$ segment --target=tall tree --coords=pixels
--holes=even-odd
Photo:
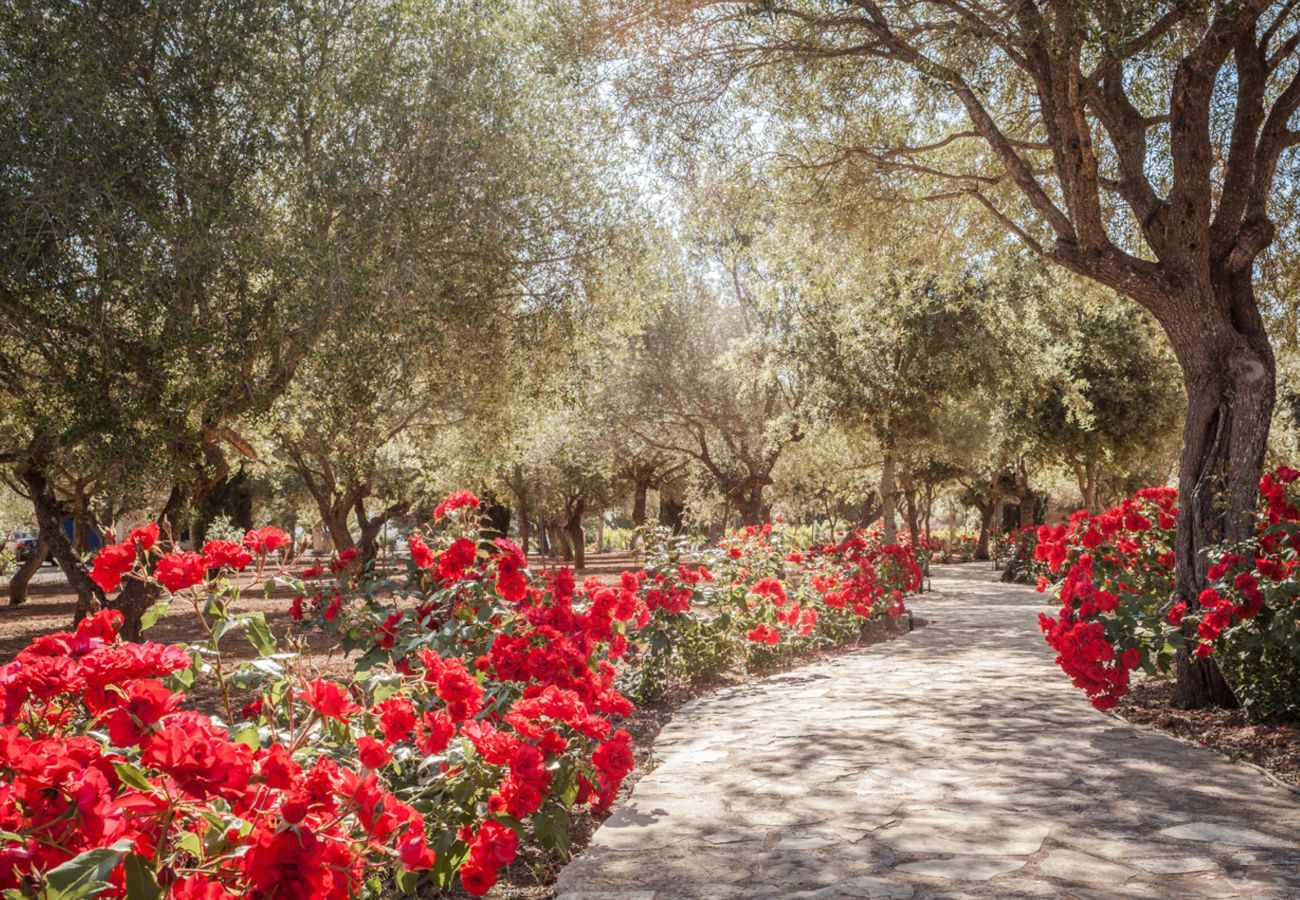
[[[1293,190],[1280,165],[1300,139],[1293,120],[1300,101],[1300,8],[1282,0],[1176,3],[1023,0],[977,3],[960,0],[722,0],[626,0],[615,5],[641,26],[620,33],[653,44],[654,65],[697,100],[713,101],[733,87],[789,123],[792,151],[810,165],[864,172],[869,192],[905,183],[921,198],[970,201],[1031,251],[1142,303],[1164,328],[1182,370],[1188,401],[1180,465],[1177,594],[1193,605],[1206,582],[1206,548],[1220,540],[1245,538],[1265,450],[1275,393],[1275,361],[1256,294],[1257,264],[1277,233],[1274,202]],[[1183,655],[1178,662],[1180,699],[1188,706],[1230,701],[1232,695],[1212,664]]]
[[[105,599],[61,530],[62,502],[106,481],[155,482],[157,516],[178,517],[228,471],[225,448],[245,446],[230,427],[235,417],[262,408],[286,385],[318,320],[318,298],[304,287],[290,256],[275,180],[266,176],[279,151],[286,106],[279,69],[287,16],[259,2],[188,0],[143,14],[132,4],[11,3],[0,21],[0,222],[0,419],[0,456],[22,481],[55,556],[80,598],[79,610]]]

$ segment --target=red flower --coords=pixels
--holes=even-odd
[[[148,679],[130,683],[123,694],[114,696],[120,705],[109,714],[106,723],[110,739],[116,747],[124,748],[137,745],[158,722],[179,705],[182,696],[167,689],[160,681]]]
[[[472,859],[462,865],[459,871],[462,887],[472,896],[482,896],[496,884],[497,878],[497,873],[495,869]]]
[[[208,568],[207,563],[198,553],[188,552],[171,552],[159,559],[155,571],[155,578],[166,587],[168,591],[175,593],[203,582]]]
[[[243,859],[243,870],[254,888],[253,897],[274,897],[278,900],[311,900],[318,898],[346,898],[355,879],[353,868],[356,864],[347,848],[332,841],[321,841],[311,830],[300,827],[281,831],[261,830],[247,855]]]
[[[299,695],[307,704],[324,717],[345,721],[351,716],[361,711],[361,707],[352,702],[346,689],[335,683],[320,678],[306,683],[303,690]]]
[[[205,875],[192,875],[179,878],[170,886],[168,893],[169,900],[229,900],[233,900],[237,896],[226,889],[220,882],[214,881]]]
[[[483,823],[469,843],[469,860],[480,864],[485,868],[498,869],[510,864],[516,857],[518,844],[518,835],[513,829],[494,820],[489,819]]]
[[[428,546],[422,534],[418,532],[412,532],[408,539],[408,545],[412,561],[419,567],[423,569],[430,569],[434,566],[436,559],[432,551]]]
[[[151,550],[158,540],[160,535],[159,525],[155,522],[151,522],[146,525],[132,530],[124,543],[132,545],[141,551],[146,553]]]
[[[203,553],[207,567],[213,569],[227,567],[240,572],[251,563],[252,557],[248,550],[238,544],[228,541],[211,541],[206,543],[203,549]]]
[[[91,577],[100,588],[106,592],[116,590],[120,585],[123,576],[133,568],[136,560],[136,549],[129,541],[119,544],[111,544],[102,548],[93,562]]]
[[[458,509],[468,507],[476,509],[480,507],[480,500],[471,491],[459,491],[448,496],[435,508],[434,515],[435,520],[442,518],[446,515]]]
[[[243,539],[243,545],[251,551],[260,554],[272,553],[280,549],[289,547],[292,542],[288,535],[282,530],[273,526],[265,526],[265,527],[247,532]]]
[[[363,736],[357,739],[357,745],[361,762],[367,769],[381,769],[391,758],[391,754],[385,744],[369,736]]]
[[[1168,612],[1167,617],[1167,621],[1175,627],[1180,626],[1186,613],[1187,603],[1180,601],[1172,606]]]
[[[463,538],[458,538],[438,557],[437,568],[437,576],[443,583],[448,584],[458,581],[464,576],[465,571],[474,563],[477,552],[477,548],[473,541]]]
[[[511,603],[521,603],[527,595],[527,583],[523,571],[526,566],[525,556],[519,548],[506,538],[498,538],[493,542],[500,552],[495,559],[497,570],[496,586],[501,597]]]
[[[184,725],[171,725],[149,737],[143,757],[144,762],[171,776],[178,786],[193,797],[201,799],[214,795],[233,800],[244,794],[253,770],[252,752],[246,745],[230,741],[225,732],[210,725],[192,723]]]
[[[784,605],[787,601],[787,595],[783,585],[777,578],[768,577],[760,580],[750,588],[750,593],[758,596],[765,597],[778,606]]]
[[[393,697],[376,705],[374,712],[378,714],[384,734],[384,740],[390,744],[407,739],[415,727],[416,718],[413,706],[409,700],[404,697]]]

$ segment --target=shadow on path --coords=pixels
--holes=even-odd
[[[1231,897],[1300,898],[1300,802],[1254,773],[1211,752],[1125,725],[1093,710],[1056,667],[1036,625],[1044,598],[1028,587],[999,584],[983,565],[936,566],[932,591],[912,604],[931,624],[906,637],[701,698],[683,707],[654,744],[660,767],[639,781],[629,802],[602,825],[586,851],[563,871],[556,892],[564,900],[666,900],[670,898],[798,898]]]

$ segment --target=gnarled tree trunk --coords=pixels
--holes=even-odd
[[[1163,321],[1183,371],[1188,403],[1180,462],[1176,597],[1193,608],[1207,583],[1208,549],[1219,542],[1240,542],[1251,535],[1275,395],[1276,368],[1273,353],[1253,299],[1253,290],[1247,273],[1235,278],[1223,278],[1214,300],[1219,315],[1207,322],[1211,312],[1202,309],[1193,318],[1168,317]],[[1212,659],[1199,660],[1183,649],[1176,657],[1177,701],[1185,707],[1233,706],[1236,700]]]
[[[880,489],[883,524],[883,539],[886,544],[892,544],[897,542],[896,461],[891,451],[887,452],[883,458]]]
[[[639,528],[645,525],[647,517],[647,497],[650,484],[648,479],[636,479],[634,483],[634,487],[632,511],[632,520],[634,527]]]
[[[583,529],[583,518],[585,510],[585,498],[578,497],[570,506],[567,518],[563,525],[563,529],[567,540],[571,548],[571,558],[575,569],[580,570],[585,569],[585,533]]]
[[[994,509],[993,498],[983,502],[976,498],[971,498],[980,514],[981,520],[980,530],[975,553],[975,560],[986,561],[990,559],[989,549]]]
[[[18,474],[28,489],[28,494],[32,501],[40,532],[48,538],[50,545],[50,552],[58,563],[77,598],[73,622],[78,622],[89,614],[102,608],[106,601],[105,594],[90,577],[89,572],[61,527],[61,508],[48,481],[34,465],[23,466]]]
[[[42,530],[38,536],[37,544],[32,553],[14,574],[10,581],[9,590],[9,605],[15,606],[24,604],[28,600],[27,589],[32,578],[44,564],[49,555],[50,549],[50,540]]]
[[[765,481],[756,477],[747,480],[734,493],[738,512],[744,525],[760,525],[768,521],[770,517],[770,507],[765,503],[764,494]]]

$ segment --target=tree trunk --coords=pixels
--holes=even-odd
[[[975,553],[975,560],[986,561],[990,559],[989,548],[995,504],[991,499],[987,502],[982,504],[977,502],[976,506],[981,516],[981,523],[979,537]]]
[[[19,473],[31,497],[40,532],[48,537],[50,544],[50,552],[58,563],[76,596],[74,623],[104,606],[106,601],[104,593],[90,577],[89,572],[72,546],[61,526],[60,507],[51,487],[43,475],[33,467],[24,467]]]
[[[1024,492],[1019,496],[1019,524],[1021,528],[1026,528],[1034,525],[1034,515],[1035,495],[1026,488]]]
[[[763,493],[763,483],[756,481],[750,481],[747,486],[737,493],[737,509],[741,517],[742,523],[747,526],[764,524],[769,518],[770,511],[764,502]]]
[[[333,548],[336,553],[356,546],[349,527],[350,510],[347,505],[335,504],[320,510],[331,540]]]
[[[1099,510],[1098,505],[1099,465],[1095,462],[1076,462],[1075,467],[1076,481],[1079,487],[1082,507],[1095,515]]]
[[[920,545],[920,531],[916,492],[909,468],[904,466],[900,483],[903,492],[905,514],[911,546],[915,548]]]
[[[1194,608],[1201,592],[1207,585],[1208,549],[1219,542],[1240,542],[1251,535],[1275,395],[1276,362],[1255,308],[1248,276],[1241,276],[1246,283],[1229,285],[1236,293],[1226,302],[1235,313],[1218,331],[1207,335],[1204,327],[1184,329],[1166,326],[1183,371],[1188,403],[1180,461],[1179,502],[1176,542],[1176,597]],[[1212,659],[1199,660],[1184,649],[1176,656],[1177,702],[1187,708],[1236,705],[1235,698]]]
[[[567,529],[563,523],[550,522],[546,526],[550,545],[553,551],[557,551],[561,559],[567,563],[572,563],[574,559],[574,553]]]
[[[585,568],[585,533],[583,529],[581,510],[569,520],[565,527],[566,535],[572,547],[572,559],[575,569],[580,571]]]
[[[634,527],[640,528],[645,525],[647,517],[647,497],[650,483],[646,480],[639,479],[634,482],[634,491],[632,511],[632,520]]]
[[[1006,530],[1006,523],[1005,498],[998,494],[993,501],[993,509],[990,522],[991,534],[1003,534]]]
[[[864,530],[872,525],[876,520],[881,518],[883,511],[883,504],[877,500],[874,490],[864,501],[860,511],[857,523],[857,527]]]
[[[135,579],[124,580],[122,589],[110,605],[123,614],[123,622],[118,633],[126,640],[139,642],[143,635],[142,620],[145,612],[164,597],[164,590],[156,584]]]
[[[917,500],[917,492],[909,469],[905,467],[902,474],[901,482],[903,489],[905,512],[910,543],[910,547],[913,551],[922,546],[922,537]],[[922,554],[921,566],[923,574],[930,575],[929,554]]]
[[[660,523],[671,528],[673,535],[682,534],[683,528],[684,504],[661,494],[659,517]],[[724,521],[724,531],[726,526]]]
[[[489,544],[497,537],[508,537],[512,516],[512,511],[510,507],[492,500],[488,500],[482,512],[480,532],[480,541]]]
[[[895,473],[895,459],[891,451],[885,454],[883,462],[880,488],[883,523],[883,539],[886,544],[893,544],[897,542],[896,486]]]
[[[16,606],[24,604],[28,600],[27,589],[33,576],[37,573],[44,564],[50,552],[50,540],[43,530],[38,534],[38,542],[32,553],[13,575],[9,587],[9,605]]]

